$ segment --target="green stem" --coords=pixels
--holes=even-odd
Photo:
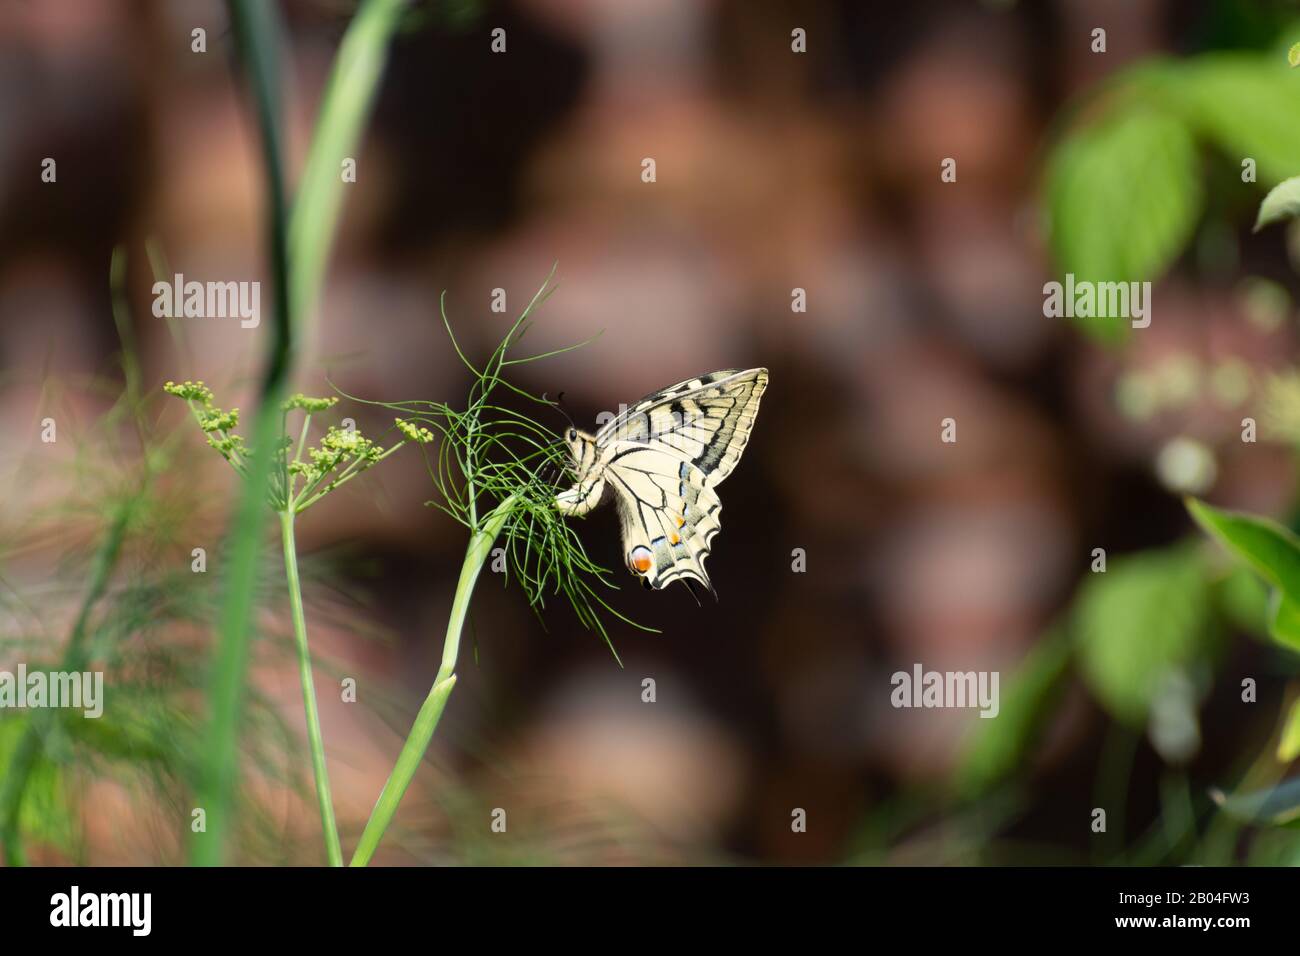
[[[360,159],[356,151],[364,124],[371,111],[391,41],[397,32],[408,0],[363,0],[342,40],[323,93],[311,144],[300,179],[289,232],[289,244],[294,265],[292,299],[304,316],[313,312],[347,188],[340,174],[340,164],[344,158]]]
[[[475,583],[496,539],[514,504],[514,495],[506,499],[487,516],[482,527],[472,534],[454,597],[445,637],[441,665],[386,784],[371,814],[350,864],[354,866],[366,866],[370,861],[394,815],[403,796],[425,754],[456,681],[455,669],[462,630]]]
[[[304,419],[296,449],[292,462],[300,465],[305,446],[312,417],[312,413],[307,413]],[[288,510],[295,510],[294,503],[296,495],[297,475],[288,473],[289,463],[286,461],[285,466],[288,477],[286,499]]]
[[[218,865],[226,859],[236,793],[239,723],[253,632],[253,596],[265,527],[265,501],[273,476],[273,446],[282,433],[277,427],[297,348],[322,282],[326,255],[336,229],[344,188],[338,173],[342,158],[353,156],[377,89],[389,43],[398,26],[405,0],[365,0],[346,31],[328,83],[290,223],[287,189],[282,161],[279,68],[280,31],[277,4],[255,0],[228,0],[236,42],[257,111],[268,194],[269,255],[274,295],[274,325],[252,438],[253,450],[237,511],[209,697],[209,720],[197,788],[198,806],[207,809],[207,831],[192,838],[192,861],[200,865]]]
[[[209,713],[196,789],[197,807],[206,810],[206,828],[191,837],[191,859],[196,865],[215,866],[226,861],[237,790],[240,722],[253,635],[254,593],[261,567],[267,496],[274,477],[274,447],[281,433],[281,405],[295,357],[292,307],[288,285],[286,187],[281,159],[279,50],[280,32],[277,6],[252,0],[229,0],[232,26],[257,113],[268,193],[268,231],[274,319],[258,409],[253,422],[252,451],[235,512],[214,657],[208,692]]]
[[[280,512],[283,549],[303,697],[304,710],[312,759],[314,776],[329,866],[343,866],[342,854],[331,794],[313,680],[311,658],[307,637],[295,543],[293,511]]]

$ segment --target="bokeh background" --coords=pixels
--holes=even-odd
[[[619,571],[613,606],[661,633],[610,624],[623,665],[560,604],[535,618],[514,584],[487,573],[477,592],[456,694],[379,863],[1143,863],[1300,861],[1292,831],[1244,825],[1219,813],[1211,793],[1286,775],[1272,748],[1296,681],[1296,658],[1262,638],[1264,590],[1194,532],[1183,493],[1291,520],[1297,486],[1290,435],[1276,399],[1295,355],[1292,255],[1287,230],[1249,231],[1265,187],[1300,170],[1300,76],[1287,73],[1284,50],[1300,36],[1291,3],[1127,0],[882,3],[701,0],[459,0],[415,5],[392,52],[296,385],[309,393],[462,402],[469,383],[441,328],[439,294],[467,352],[488,352],[556,263],[558,286],[528,337],[537,352],[602,334],[586,348],[517,370],[522,387],[565,397],[579,424],[666,384],[716,368],[768,366],[772,381],[744,461],[723,488],[723,528],[709,566],[720,600],[698,606],[684,588],[649,595],[623,575],[612,508],[581,527],[591,555]],[[187,278],[266,279],[258,145],[220,2],[0,2],[0,517],[4,594],[0,665],[55,657],[76,610],[106,505],[146,451],[119,413],[126,349],[148,394],[169,379],[202,378],[226,405],[248,406],[270,322],[248,331],[227,320],[183,320],[179,338],[151,314],[152,253]],[[38,863],[178,863],[189,822],[187,775],[236,480],[174,406],[153,409],[173,459],[97,624],[117,703],[97,739],[53,739],[23,827]],[[432,677],[465,542],[462,529],[425,503],[434,493],[419,452],[409,449],[300,520],[321,709],[345,848],[353,844]],[[241,862],[321,861],[277,551],[269,540],[246,750]],[[305,152],[325,76],[354,6],[346,2],[287,1],[292,169]],[[1154,280],[1153,324],[1123,340],[1043,313],[1043,282],[1096,267],[1102,277]],[[931,670],[999,670],[1002,715],[892,709],[890,674],[919,662]],[[1205,72],[1226,52],[1250,79],[1172,106],[1163,69]],[[392,414],[344,401],[337,411],[378,434]],[[16,737],[23,715],[0,714],[0,768]],[[115,247],[124,262],[117,322],[109,270]],[[1133,115],[1136,133],[1119,146],[1105,135]],[[1239,440],[1245,415],[1262,420],[1258,443]],[[208,575],[190,574],[190,550],[209,551]],[[42,158],[57,157],[57,184],[40,182]],[[345,704],[335,688],[350,675],[360,699]],[[510,814],[506,835],[488,830],[496,807]],[[38,439],[45,416],[58,421],[58,443]],[[939,441],[945,417],[957,419],[957,443]],[[1107,833],[1093,832],[1093,807],[1108,808]],[[507,290],[508,315],[490,310],[495,288]],[[191,52],[193,28],[207,30],[207,53]],[[791,52],[792,29],[807,31],[807,53]],[[1242,182],[1243,158],[1258,160],[1258,181]],[[490,52],[495,27],[506,30],[507,52]]]

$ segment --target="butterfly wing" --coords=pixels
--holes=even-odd
[[[624,555],[630,570],[643,576],[648,586],[658,590],[675,580],[696,580],[712,592],[713,588],[703,565],[720,526],[720,500],[714,488],[732,472],[747,444],[767,380],[765,368],[742,371],[724,371],[683,382],[643,399],[597,434],[596,440],[608,484],[615,491],[623,526]]]
[[[606,469],[607,482],[614,491],[621,519],[624,556],[630,571],[643,577],[649,587],[660,589],[677,579],[692,579],[713,590],[703,563],[710,553],[712,539],[719,529],[720,501],[716,492],[707,486],[702,471],[677,457],[649,447],[624,454]]]
[[[716,486],[730,474],[739,460],[748,441],[768,379],[767,369],[725,370],[687,380],[647,396],[598,431],[595,437],[597,446],[608,462],[610,449],[616,454],[631,445],[650,445],[689,461],[703,472],[709,487]]]

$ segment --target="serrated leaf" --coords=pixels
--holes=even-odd
[[[1257,825],[1295,827],[1300,825],[1300,778],[1293,778],[1277,786],[1266,790],[1240,794],[1228,795],[1213,789],[1210,795],[1223,812],[1242,822]]]
[[[1076,281],[1117,282],[1157,280],[1189,242],[1204,202],[1195,145],[1187,127],[1179,118],[1150,108],[1127,108],[1070,134],[1056,149],[1048,163],[1046,196],[1051,245],[1059,274],[1073,273]],[[1107,342],[1117,342],[1127,334],[1128,317],[1076,319],[1083,330]]]
[[[1218,509],[1194,499],[1188,499],[1185,504],[1192,516],[1204,530],[1257,572],[1279,592],[1273,600],[1269,628],[1270,635],[1277,641],[1295,650],[1300,650],[1300,539],[1287,529],[1266,518]]]
[[[1081,673],[1098,701],[1117,718],[1137,727],[1146,727],[1152,706],[1171,675],[1188,671],[1209,655],[1209,598],[1201,562],[1192,548],[1180,546],[1113,559],[1107,572],[1090,575],[1075,603],[1072,632],[1075,639]]]
[[[1300,177],[1292,177],[1275,186],[1267,195],[1260,205],[1253,231],[1257,232],[1266,226],[1285,219],[1295,218],[1300,212]]]

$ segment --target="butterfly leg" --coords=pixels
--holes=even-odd
[[[604,492],[605,482],[603,478],[594,482],[580,481],[571,488],[556,495],[556,508],[561,514],[573,516],[582,516],[588,513],[598,505]]]

